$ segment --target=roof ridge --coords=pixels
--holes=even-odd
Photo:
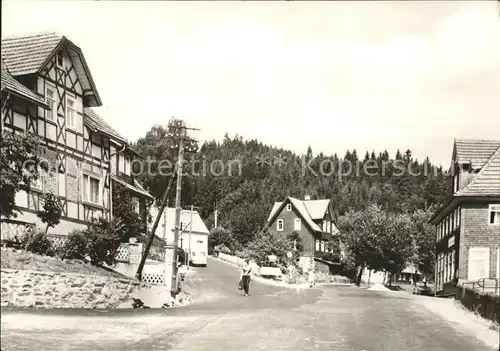
[[[301,200],[301,199],[294,198],[290,196],[289,198],[296,200],[301,203],[301,204],[304,208],[306,212],[306,213],[311,221],[313,221],[313,219],[310,212],[309,211],[309,210],[305,204],[305,200]]]
[[[63,38],[63,35],[62,35],[56,31],[52,30],[48,30],[46,31],[34,32],[30,33],[14,35],[2,38],[1,40],[4,41],[12,40],[16,40],[24,38],[29,38],[46,36],[50,35],[54,35],[60,38]]]
[[[465,187],[456,193],[458,194],[463,193],[468,189],[474,184],[475,184],[480,177],[494,160],[496,156],[500,154],[500,147],[499,145],[493,154],[492,154],[488,160],[483,166],[481,170],[477,173],[476,177]]]
[[[494,139],[481,139],[465,138],[461,138],[459,139],[455,139],[455,142],[483,142],[496,143],[500,143],[500,140]]]

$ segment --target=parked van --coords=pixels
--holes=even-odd
[[[201,266],[206,267],[207,265],[207,253],[203,251],[199,251],[197,252],[193,251],[191,254],[190,259],[190,265],[195,266]]]

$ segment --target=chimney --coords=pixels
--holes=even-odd
[[[305,195],[304,198],[305,201],[309,201],[310,199],[310,195]]]

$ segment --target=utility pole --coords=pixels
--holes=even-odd
[[[177,292],[177,275],[178,251],[177,247],[178,245],[180,224],[181,206],[181,196],[182,174],[182,167],[184,160],[184,139],[185,129],[181,127],[182,128],[179,141],[179,154],[177,171],[176,192],[175,209],[176,207],[175,218],[174,236],[173,259],[174,261],[172,267],[171,293],[175,296]]]
[[[193,212],[194,208],[192,204],[191,205],[190,220],[190,224],[189,229],[190,227],[189,234],[189,248],[188,264],[187,266],[189,270],[189,264],[191,257],[191,237],[192,233],[193,217]]]
[[[167,229],[167,218],[168,204],[168,200],[167,198],[166,207],[166,211],[163,211],[163,239],[166,243]]]
[[[184,160],[184,152],[186,148],[188,152],[193,150],[193,145],[196,145],[196,141],[187,137],[187,129],[198,130],[193,128],[187,128],[182,121],[178,121],[175,125],[176,132],[179,142],[178,146],[179,150],[179,154],[177,172],[176,202],[175,205],[176,209],[174,233],[174,244],[173,253],[174,263],[172,266],[172,273],[171,292],[174,297],[177,293],[177,256],[177,249],[179,234],[179,229],[181,210],[181,195],[182,177],[183,175],[182,168]],[[186,142],[193,144],[190,145],[186,146]]]
[[[180,233],[179,231],[180,239],[180,247],[182,251],[183,249],[183,224],[181,221],[180,226]]]
[[[172,118],[168,125],[168,134],[171,139],[173,148],[179,148],[179,161],[176,165],[173,173],[170,178],[159,209],[154,221],[149,238],[136,274],[136,278],[141,280],[142,276],[142,271],[148,254],[154,238],[155,233],[165,209],[168,204],[168,194],[174,179],[175,171],[177,171],[177,183],[176,206],[180,201],[180,192],[182,172],[182,165],[185,147],[187,152],[197,152],[197,141],[186,136],[186,130],[198,130],[200,129],[187,128],[181,120],[175,119]],[[173,255],[174,262],[172,270],[173,270],[172,283],[171,291],[175,293],[177,289],[175,285],[177,270],[177,257],[178,231],[179,219],[176,212],[176,229],[174,237],[174,257]]]
[[[214,219],[214,227],[217,228],[217,221],[218,213],[217,208],[217,204],[215,201],[215,205],[214,208],[215,206]]]
[[[136,278],[141,281],[142,278],[142,271],[144,267],[145,263],[147,257],[154,238],[154,236],[163,212],[168,203],[168,194],[170,189],[173,182],[173,175],[172,175],[167,186],[161,205],[156,215],[155,220],[152,227],[148,241],[142,255],[141,261],[139,265],[138,269],[136,273]]]

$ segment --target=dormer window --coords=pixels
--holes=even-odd
[[[466,163],[462,165],[462,169],[465,171],[470,171],[471,169],[471,165],[470,163]]]

